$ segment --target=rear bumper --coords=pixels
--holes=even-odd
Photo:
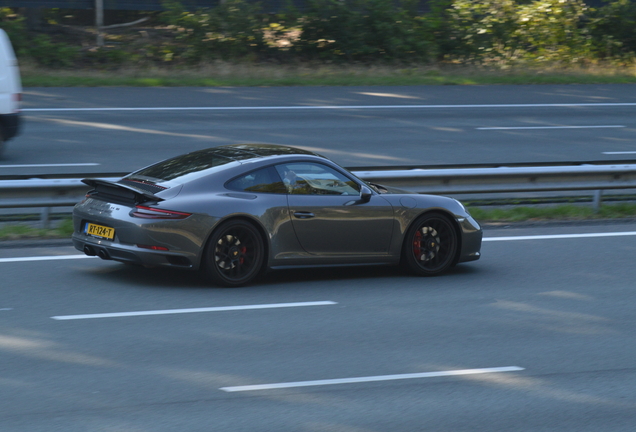
[[[0,132],[4,141],[6,141],[16,136],[20,133],[22,122],[22,118],[20,113],[14,113],[8,114],[0,115]]]
[[[74,247],[89,256],[97,256],[106,260],[110,260],[153,267],[162,266],[189,269],[196,268],[190,258],[181,254],[148,250],[133,246],[117,244],[107,241],[92,238],[80,234],[74,233],[72,238]]]
[[[193,234],[196,229],[207,226],[198,214],[182,220],[160,220],[136,218],[129,215],[131,208],[125,206],[87,198],[75,206],[73,213],[74,230],[72,238],[75,248],[89,255],[96,255],[102,258],[154,267],[158,266],[175,267],[187,269],[197,269],[200,264],[202,249],[206,237]],[[86,227],[88,222],[113,229],[115,234],[112,240],[87,234]]]

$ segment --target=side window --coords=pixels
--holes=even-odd
[[[247,174],[237,178],[227,183],[226,187],[231,190],[240,191],[266,193],[274,193],[285,194],[287,191],[279,175],[274,167],[267,167]]]
[[[359,185],[347,177],[335,170],[325,165],[308,162],[302,162],[298,163],[290,163],[277,165],[276,169],[283,180],[287,193],[292,194],[319,195],[359,195]]]

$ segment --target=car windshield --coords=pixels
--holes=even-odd
[[[187,175],[212,168],[221,166],[232,162],[254,158],[255,156],[239,149],[229,148],[216,148],[203,150],[183,155],[163,161],[140,170],[131,174],[127,179],[137,179],[147,181],[161,182],[173,180]]]

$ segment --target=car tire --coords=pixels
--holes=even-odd
[[[230,220],[220,225],[212,234],[207,244],[204,259],[204,269],[208,277],[214,284],[227,287],[238,287],[248,284],[257,277],[262,268],[265,254],[263,240],[258,230],[253,224],[243,220]]]
[[[410,272],[423,276],[431,276],[441,274],[454,265],[458,247],[458,234],[451,220],[446,216],[440,213],[427,213],[416,220],[408,230],[404,241],[402,255],[403,263]]]

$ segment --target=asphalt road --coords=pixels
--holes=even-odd
[[[0,248],[2,291],[0,309],[0,431],[80,431],[352,431],[485,431],[633,431],[636,408],[636,324],[633,256],[636,251],[636,224],[616,224],[498,229],[487,230],[482,260],[457,266],[449,275],[432,278],[410,277],[393,268],[378,267],[313,271],[282,271],[271,273],[250,287],[235,289],[211,288],[195,273],[136,268],[97,259],[57,259],[79,253],[68,246]],[[159,310],[155,315],[89,317],[77,315]],[[177,309],[235,307],[235,309],[188,313],[165,313]],[[298,387],[251,389],[242,386],[296,382]],[[313,306],[280,307],[296,302],[332,302]],[[404,374],[461,371],[433,376]],[[234,306],[274,305],[264,310]],[[474,369],[489,369],[488,373],[467,373]]]
[[[636,160],[636,85],[547,85],[543,86],[461,86],[229,88],[29,88],[24,91],[24,133],[9,144],[4,158],[0,163],[0,175],[18,174],[127,172],[177,154],[223,144],[253,142],[293,145],[317,151],[345,166],[438,165],[479,163],[486,164]]]

